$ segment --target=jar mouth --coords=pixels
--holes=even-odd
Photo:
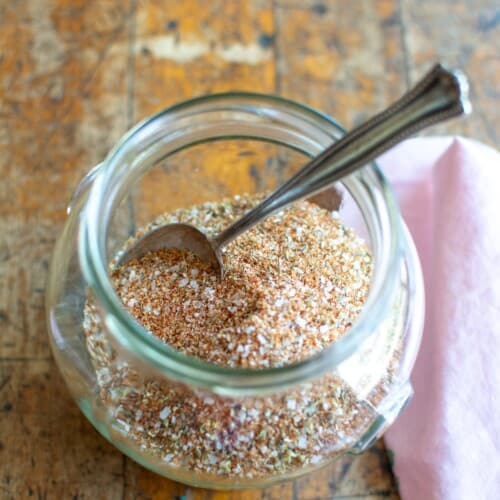
[[[303,105],[277,96],[243,92],[230,92],[191,99],[163,110],[142,122],[129,131],[110,152],[96,176],[81,219],[79,237],[79,255],[83,273],[94,299],[101,310],[105,326],[123,351],[169,377],[226,395],[242,395],[280,389],[317,377],[333,369],[357,350],[389,313],[393,291],[397,280],[402,238],[400,216],[393,194],[383,175],[374,163],[350,175],[342,181],[354,198],[367,224],[374,246],[375,264],[368,298],[356,321],[342,337],[312,357],[285,366],[255,369],[220,366],[185,354],[174,349],[150,333],[131,316],[123,306],[113,287],[107,270],[106,236],[111,214],[122,193],[127,171],[134,168],[134,160],[145,153],[147,145],[160,140],[167,129],[171,132],[169,154],[202,142],[217,140],[240,139],[264,140],[295,149],[309,156],[316,154],[345,133],[345,129],[336,121],[325,114]],[[205,117],[219,117],[232,123],[242,120],[239,128],[221,126],[212,128],[210,134],[203,127]],[[183,141],[181,128],[175,126],[184,120],[190,121],[192,130],[201,129]],[[281,137],[276,132],[281,122],[290,128],[288,135]]]

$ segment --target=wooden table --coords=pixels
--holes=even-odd
[[[136,121],[165,106],[192,96],[231,89],[243,89],[280,94],[310,104],[334,116],[349,127],[361,121],[397,97],[438,58],[462,68],[470,75],[475,112],[469,119],[436,129],[440,132],[465,134],[498,145],[500,63],[498,59],[499,12],[493,0],[400,0],[311,2],[299,0],[213,2],[209,0],[162,1],[4,0],[0,2],[0,173],[0,498],[78,499],[118,498],[264,499],[399,498],[384,446],[381,441],[360,457],[348,457],[313,475],[268,490],[238,493],[197,490],[155,476],[122,455],[99,436],[73,403],[52,360],[45,327],[44,290],[49,260],[55,238],[65,220],[65,207],[71,192],[87,170],[106,155],[111,145]]]

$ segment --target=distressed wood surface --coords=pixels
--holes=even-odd
[[[467,120],[439,127],[438,133],[462,133],[496,146],[498,142],[500,65],[498,55],[500,13],[494,0],[391,0],[348,2],[337,0],[321,2],[290,0],[232,2],[197,0],[166,2],[162,0],[97,1],[71,0],[29,0],[0,2],[0,328],[0,498],[211,499],[254,499],[399,498],[383,444],[379,442],[362,456],[347,457],[317,473],[267,490],[235,493],[197,490],[160,478],[127,459],[96,433],[72,401],[50,355],[44,317],[44,290],[51,249],[65,218],[65,205],[77,183],[90,166],[101,160],[116,140],[136,121],[167,105],[192,96],[232,89],[241,89],[282,94],[326,111],[350,127],[389,103],[438,58],[463,68],[470,76],[475,113]]]

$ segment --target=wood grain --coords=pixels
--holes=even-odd
[[[474,114],[467,121],[457,122],[436,129],[430,133],[463,133],[493,145],[498,144],[500,62],[498,57],[499,7],[491,0],[425,0],[381,0],[376,2],[310,1],[293,0],[214,2],[204,1],[118,0],[26,0],[0,4],[0,293],[0,498],[213,499],[256,499],[399,498],[385,450],[381,441],[361,456],[344,458],[323,470],[296,481],[259,491],[219,492],[190,488],[156,476],[123,456],[96,433],[72,401],[51,358],[45,327],[44,290],[51,250],[65,218],[65,206],[73,189],[89,167],[101,160],[117,139],[134,123],[153,112],[182,99],[217,91],[240,89],[281,94],[326,111],[350,127],[388,104],[438,59],[463,68],[471,77]],[[237,168],[250,187],[257,180],[242,166]],[[228,177],[227,189],[239,182]]]
[[[459,134],[473,137],[497,147],[500,143],[499,129],[500,117],[499,97],[500,67],[500,12],[498,2],[491,0],[450,2],[445,0],[417,2],[404,1],[403,18],[407,27],[405,41],[408,53],[409,80],[413,82],[428,67],[429,61],[438,60],[445,62],[448,66],[461,68],[470,78],[473,114],[464,119],[437,126],[425,134]]]
[[[399,20],[401,15],[398,0],[384,0],[376,2],[326,2],[322,4],[311,2],[310,7],[298,8],[296,2],[280,0],[276,9],[278,35],[277,48],[279,55],[279,90],[281,94],[327,112],[345,126],[350,127],[366,119],[391,102],[395,97],[404,92],[406,85],[404,54],[401,43],[402,28]]]
[[[39,499],[66,498],[113,499],[121,497],[124,487],[123,460],[113,447],[98,435],[73,402],[56,367],[51,359],[2,360],[0,367],[0,387],[2,387],[0,409],[0,453],[1,461],[0,498],[24,499],[31,496]]]

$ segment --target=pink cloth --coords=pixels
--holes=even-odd
[[[426,320],[421,349],[414,368],[412,379],[415,395],[409,406],[386,434],[386,444],[394,453],[394,467],[403,500],[496,500],[500,498],[500,153],[474,141],[461,138],[425,138],[408,141],[384,155],[378,163],[393,184],[405,219],[413,236],[422,261],[426,291]]]

